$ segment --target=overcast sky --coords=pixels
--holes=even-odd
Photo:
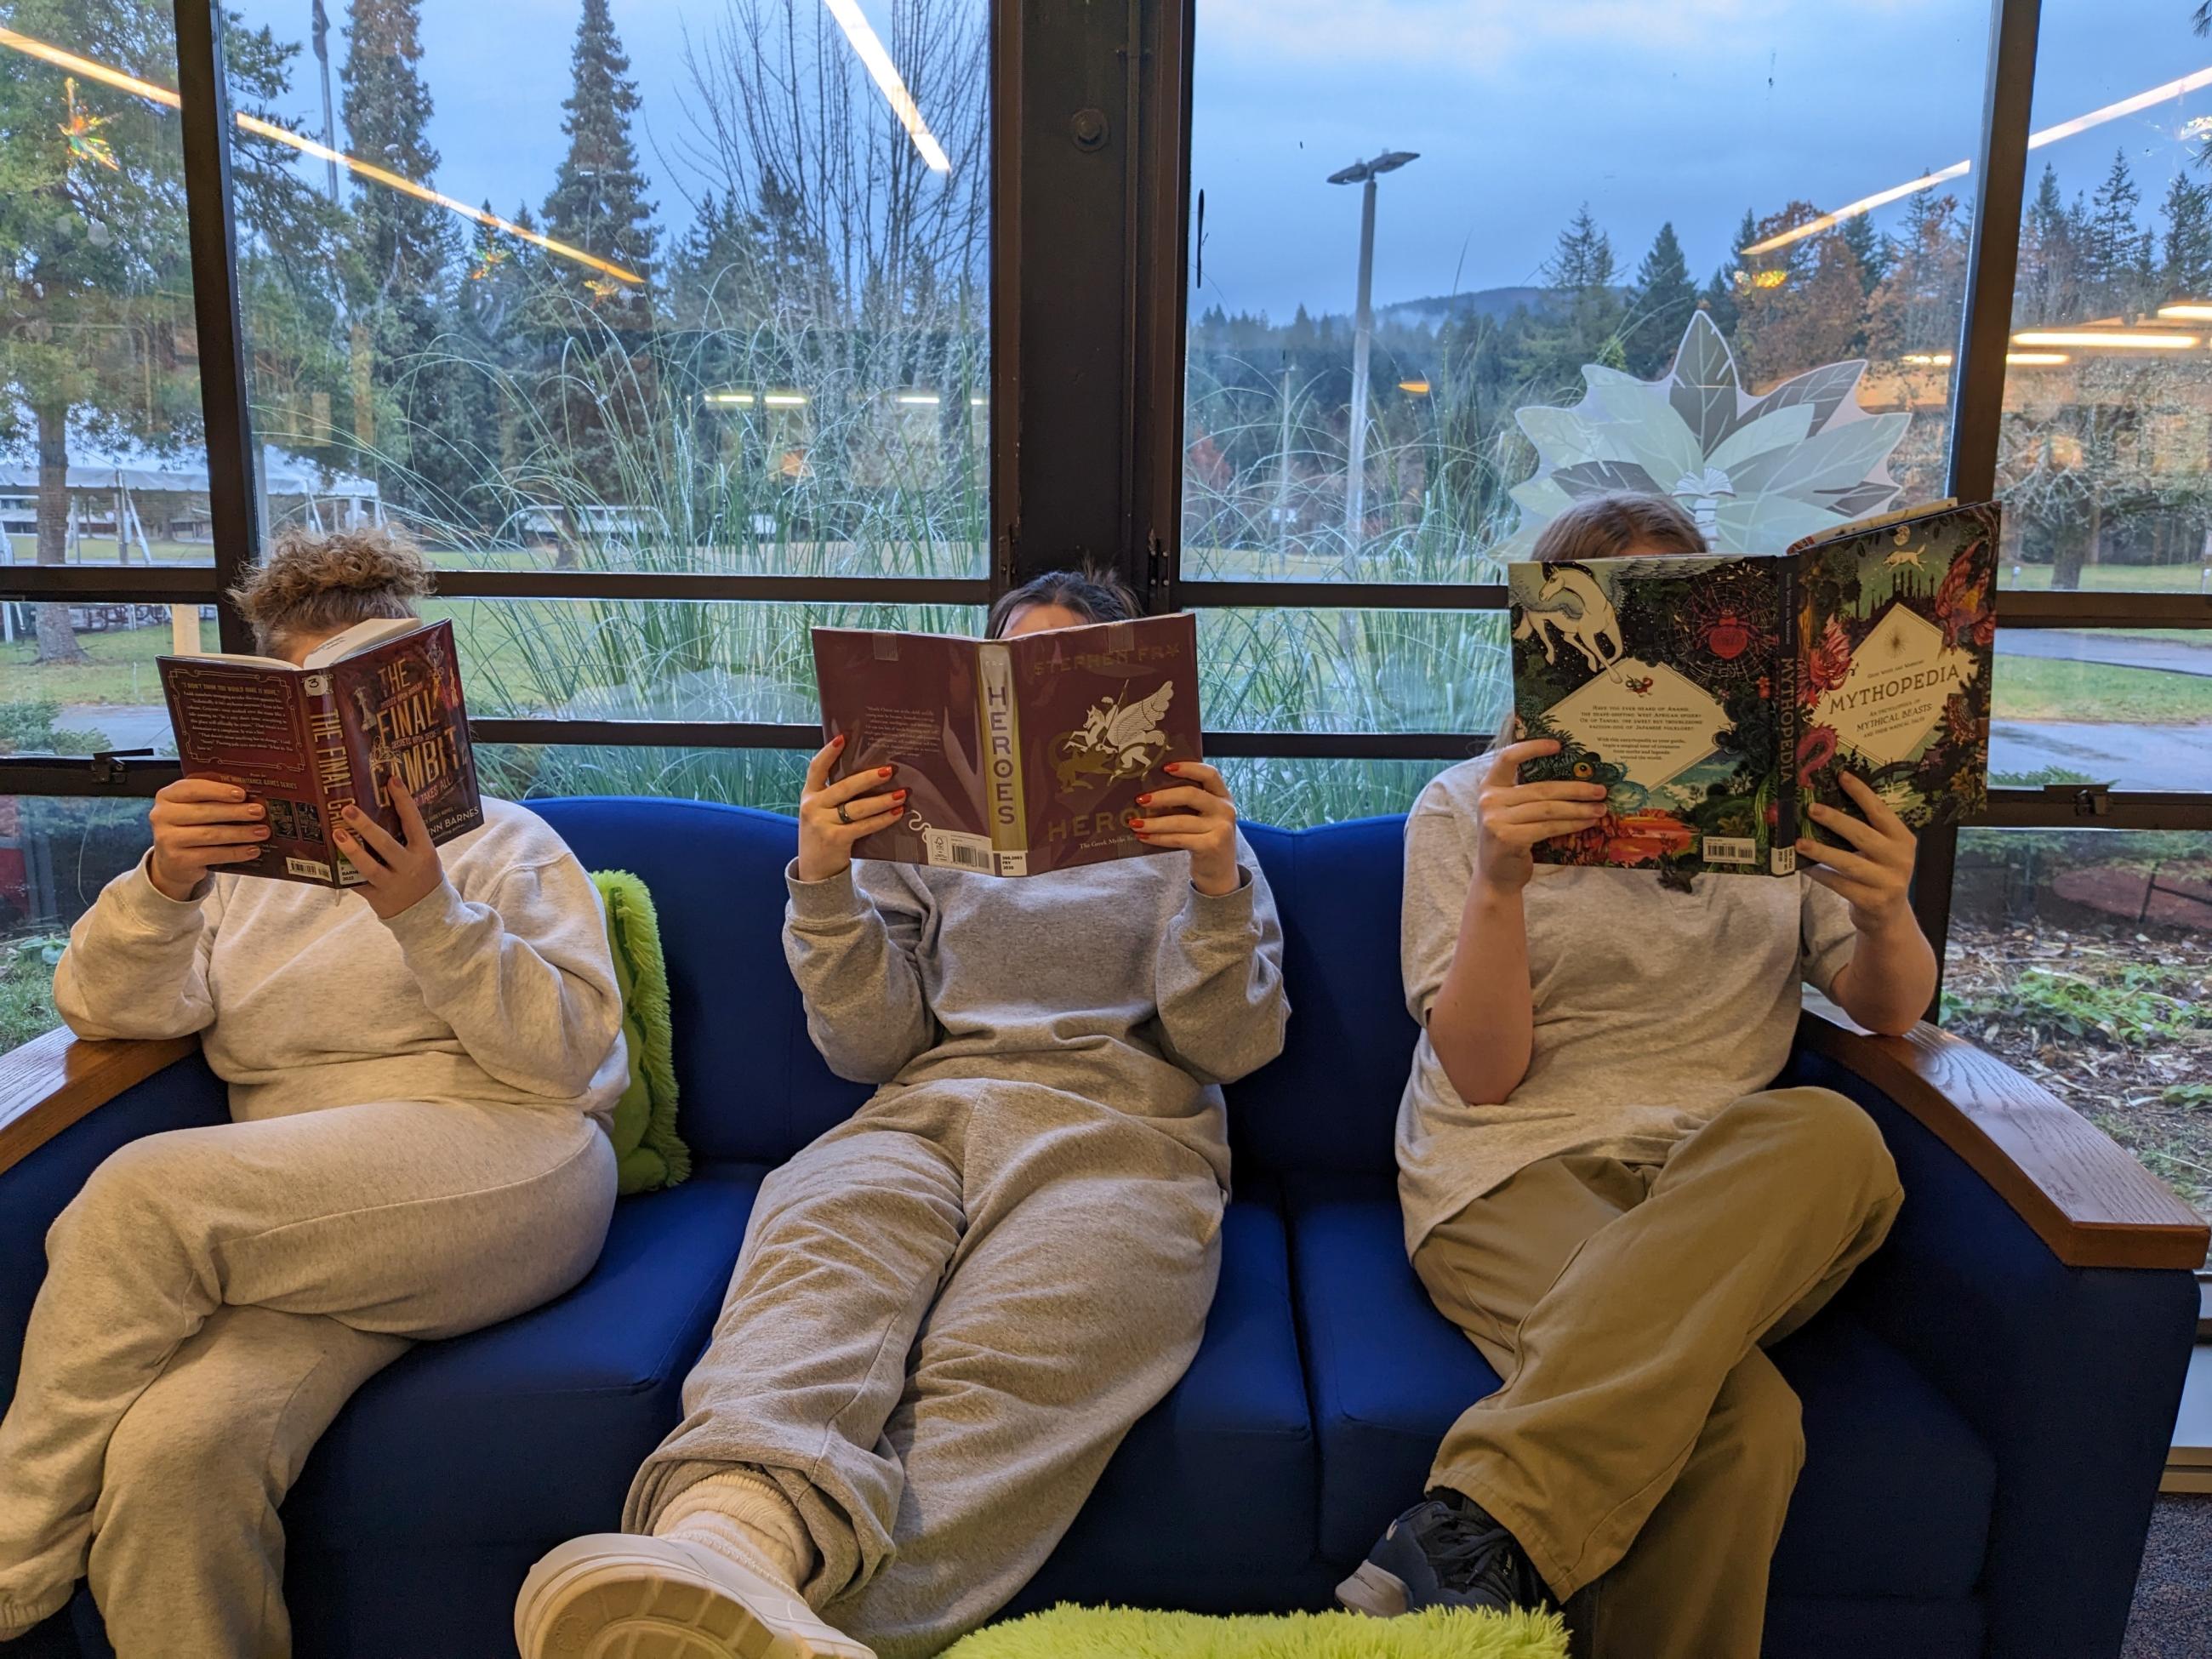
[[[1316,312],[1350,308],[1356,257],[1359,191],[1326,185],[1329,172],[1388,148],[1420,151],[1422,159],[1382,184],[1375,283],[1377,302],[1534,281],[1561,224],[1585,198],[1631,270],[1662,220],[1673,220],[1700,280],[1722,261],[1745,208],[1769,213],[1795,197],[1829,208],[1972,155],[1981,109],[1989,9],[1984,0],[1199,0],[1193,183],[1206,195],[1204,289],[1196,303],[1288,316],[1301,301]],[[576,0],[424,0],[423,34],[442,188],[469,201],[541,204],[558,158]],[[2034,124],[2044,127],[2212,64],[2212,42],[2191,33],[2190,0],[2045,0]],[[711,25],[726,0],[612,0],[644,100],[646,161],[665,222],[684,216],[668,143],[678,134],[684,33]],[[2118,146],[2130,154],[2150,205],[2191,152],[2184,125],[2212,112],[2209,88],[2041,149],[2070,192],[2094,185]],[[246,18],[304,42],[310,0],[242,0]],[[313,62],[303,53],[295,78],[295,110],[319,121]],[[340,55],[343,0],[328,0]],[[880,28],[886,0],[860,0]]]

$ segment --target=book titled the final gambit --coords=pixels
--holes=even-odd
[[[896,774],[884,787],[909,789],[906,809],[893,826],[863,837],[855,855],[1010,878],[1164,851],[1139,841],[1127,825],[1139,794],[1176,784],[1163,764],[1201,758],[1194,619],[1184,614],[1044,631],[1000,641],[901,632],[815,628],[812,637],[826,738],[847,738],[836,776],[893,764]]]
[[[350,804],[397,837],[405,836],[389,787],[398,781],[416,799],[434,844],[442,844],[483,823],[451,623],[380,618],[356,625],[319,646],[301,664],[238,653],[165,656],[157,660],[185,775],[231,782],[266,807],[270,835],[254,861],[218,866],[222,872],[345,888],[364,878],[329,836],[339,811]]]

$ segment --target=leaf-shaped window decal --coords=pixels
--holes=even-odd
[[[1888,508],[1899,491],[1887,467],[1910,422],[1909,413],[1874,414],[1856,401],[1866,364],[1856,360],[1824,365],[1785,380],[1756,398],[1746,393],[1727,342],[1705,313],[1692,316],[1666,374],[1649,382],[1598,364],[1584,368],[1584,396],[1571,407],[1536,406],[1516,410],[1517,423],[1538,452],[1537,470],[1508,492],[1522,509],[1522,526],[1493,555],[1506,559],[1524,556],[1543,524],[1577,499],[1610,489],[1672,495],[1693,512],[1719,552],[1776,552],[1800,535]]]

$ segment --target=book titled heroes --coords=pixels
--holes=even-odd
[[[1846,526],[1770,556],[1674,556],[1510,566],[1515,706],[1524,737],[1558,739],[1561,751],[1523,765],[1522,780],[1597,781],[1608,787],[1607,815],[1590,830],[1537,845],[1539,862],[1650,867],[1674,872],[1793,873],[1803,805],[1815,800],[1856,813],[1838,775],[1856,773],[1915,831],[1978,809],[1985,799],[1998,509],[1949,503]]]
[[[230,653],[161,657],[157,662],[185,775],[236,784],[267,808],[270,833],[255,861],[222,866],[231,872],[344,888],[360,884],[361,872],[329,840],[338,811],[350,803],[401,841],[406,838],[388,788],[395,780],[416,799],[434,843],[442,843],[483,823],[483,813],[450,623],[405,620],[364,622],[325,642],[297,665],[277,659]]]
[[[858,842],[855,855],[1012,878],[1165,850],[1140,843],[1127,827],[1138,794],[1175,783],[1162,764],[1201,758],[1194,619],[1179,615],[1044,631],[1000,641],[908,633],[817,628],[812,637],[826,738],[846,737],[837,776],[891,764],[898,769],[886,786],[911,791],[898,822]]]

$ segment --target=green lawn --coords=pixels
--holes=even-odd
[[[1992,718],[2023,721],[2081,721],[2151,725],[2187,725],[2212,721],[2212,678],[2057,659],[2007,656],[1999,658],[1992,679]]]
[[[2082,566],[2077,589],[2081,592],[2160,592],[2196,594],[2206,591],[2203,565],[2185,563],[2163,565],[2097,564]],[[2019,567],[2016,578],[2013,566],[2007,562],[2000,567],[2000,587],[2021,591],[2051,591],[2054,567],[2049,564],[2025,564]]]
[[[149,543],[156,565],[206,565],[213,563],[213,547],[207,542],[185,543],[156,540]],[[118,563],[116,542],[111,538],[83,538],[79,541],[79,557],[70,562],[112,567]],[[7,537],[11,562],[27,564],[36,562],[35,538],[15,535]],[[143,566],[136,542],[129,546],[129,563]]]

